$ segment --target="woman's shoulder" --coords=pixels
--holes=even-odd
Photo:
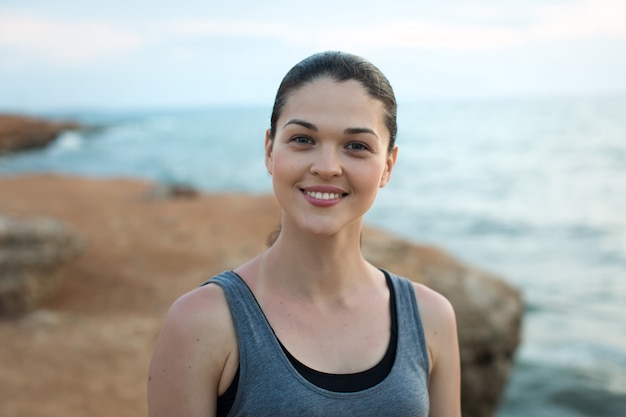
[[[172,354],[184,357],[191,361],[197,362],[197,365],[212,366],[217,365],[210,363],[201,364],[207,359],[211,359],[219,364],[228,358],[237,346],[235,330],[224,290],[219,285],[209,284],[192,290],[181,296],[173,302],[164,320],[157,342],[157,350],[168,357]],[[203,356],[210,351],[211,355]]]
[[[233,323],[224,291],[217,285],[210,284],[197,288],[183,295],[173,302],[166,316],[155,346],[150,366],[148,389],[149,408],[155,411],[170,410],[177,415],[206,415],[207,410],[214,409],[217,393],[222,388],[224,376],[223,371],[228,363],[237,361],[237,342]]]
[[[234,332],[234,328],[227,299],[223,288],[210,282],[184,294],[173,302],[167,314],[164,322],[163,331],[169,330],[174,331],[180,336],[203,335],[211,335],[212,340],[224,334],[226,336]]]
[[[411,282],[421,315],[426,315],[428,319],[433,319],[436,321],[443,320],[444,322],[454,318],[454,310],[452,305],[446,297],[440,293],[423,284],[415,282]]]
[[[438,415],[460,416],[460,358],[456,318],[453,306],[446,297],[423,284],[413,283],[416,297],[428,348],[430,360],[430,378],[429,389],[431,404],[431,413]]]
[[[440,319],[446,322],[453,318],[454,318],[454,311],[451,303],[445,296],[425,285],[414,281],[408,278],[396,275],[395,278],[400,281],[404,282],[405,288],[409,286],[413,289],[420,314],[422,320],[433,321],[438,322]],[[391,274],[392,278],[395,275]]]
[[[445,296],[423,284],[413,282],[412,285],[414,289],[419,311],[421,321],[428,348],[431,365],[431,371],[438,368],[440,363],[445,362],[454,362],[458,360],[458,339],[456,318],[453,306]]]

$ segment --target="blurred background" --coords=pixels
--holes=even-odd
[[[0,175],[51,171],[93,176],[136,176],[164,182],[185,183],[207,191],[271,192],[262,157],[264,137],[276,88],[286,71],[300,59],[320,50],[344,50],[369,58],[389,77],[399,99],[399,160],[390,185],[383,190],[367,221],[413,240],[442,246],[459,258],[495,272],[522,291],[526,304],[523,343],[517,353],[515,370],[499,411],[501,417],[542,416],[626,416],[626,102],[626,3],[620,0],[420,1],[266,2],[238,0],[226,2],[184,1],[176,3],[144,0],[103,2],[3,0],[0,4],[0,112],[69,119],[104,127],[92,132],[67,132],[47,149],[10,155],[0,158]]]

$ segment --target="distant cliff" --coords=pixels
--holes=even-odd
[[[68,121],[53,121],[24,116],[5,114],[0,114],[0,155],[24,150],[41,148],[46,146],[53,141],[62,133],[69,130],[77,130],[82,127],[77,123]]]

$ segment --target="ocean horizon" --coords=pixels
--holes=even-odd
[[[366,217],[367,224],[386,229],[411,241],[440,246],[459,259],[495,273],[522,292],[525,304],[523,339],[515,358],[515,366],[497,417],[626,416],[626,228],[626,94],[622,96],[435,101],[400,104],[398,116],[398,161],[391,179]],[[162,183],[190,185],[206,192],[270,193],[272,187],[263,162],[264,131],[269,127],[270,108],[262,106],[233,106],[196,109],[38,112],[40,116],[70,119],[98,128],[82,132],[66,132],[48,148],[0,156],[0,176],[40,172],[54,172],[96,177],[138,177]]]

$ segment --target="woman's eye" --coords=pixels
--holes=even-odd
[[[292,139],[292,142],[294,142],[298,144],[312,144],[312,142],[311,138],[303,136],[297,136]]]
[[[369,149],[368,146],[362,143],[358,142],[352,142],[354,143],[350,143],[345,147],[350,150],[359,150],[357,151],[363,150],[367,150]]]

